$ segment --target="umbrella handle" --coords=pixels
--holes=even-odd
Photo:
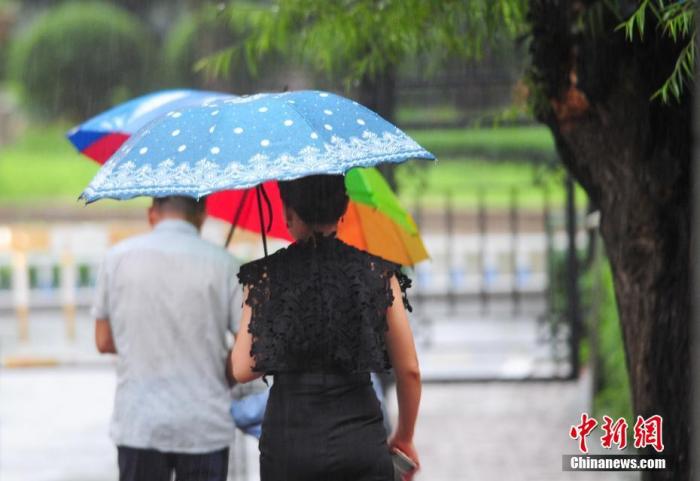
[[[257,185],[256,189],[258,209],[261,233],[263,242],[264,254],[265,258],[268,258],[268,253],[266,237],[266,230],[264,224],[262,205],[261,192],[265,192],[261,185]]]
[[[249,191],[247,188],[243,193],[242,199],[238,206],[233,219],[232,224],[226,239],[224,247],[227,248],[231,241],[236,227],[240,219],[245,202],[246,202]]]
[[[263,184],[259,185],[263,197],[266,203],[267,208],[268,212],[268,224],[266,232],[270,232],[272,227],[273,219],[273,211],[270,199],[265,189]]]

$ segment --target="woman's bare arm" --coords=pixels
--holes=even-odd
[[[396,385],[399,414],[397,427],[389,442],[391,447],[400,449],[418,464],[418,456],[413,443],[414,430],[418,412],[421,394],[421,386],[420,371],[413,336],[403,303],[401,290],[397,279],[394,275],[391,279],[391,286],[394,298],[392,305],[387,309],[387,318],[388,328],[386,339],[389,356],[394,369],[397,385]]]
[[[248,382],[261,377],[263,373],[255,371],[252,369],[255,364],[255,360],[250,354],[252,343],[252,337],[248,329],[252,313],[252,309],[246,302],[248,295],[248,288],[244,288],[244,295],[243,308],[240,323],[239,330],[235,337],[235,341],[230,360],[231,366],[231,370],[236,381],[242,383]]]

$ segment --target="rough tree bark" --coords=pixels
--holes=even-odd
[[[531,0],[529,18],[532,28],[533,92],[537,97],[537,115],[552,131],[562,161],[584,188],[601,212],[601,232],[612,267],[629,373],[635,414],[646,417],[656,414],[663,416],[663,437],[666,457],[672,463],[672,471],[644,472],[643,480],[689,480],[691,475],[688,456],[690,384],[689,334],[690,316],[689,278],[690,258],[690,204],[691,115],[692,101],[688,92],[680,103],[665,105],[649,99],[670,72],[681,47],[663,37],[659,29],[650,23],[643,40],[627,41],[622,31],[614,31],[620,20],[599,0]]]

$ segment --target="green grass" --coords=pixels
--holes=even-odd
[[[416,162],[403,164],[398,167],[396,175],[402,200],[408,205],[415,202],[416,197],[419,193],[424,206],[439,208],[445,205],[448,191],[456,207],[477,208],[482,194],[486,206],[493,208],[508,208],[511,204],[512,195],[516,196],[518,206],[523,208],[542,209],[546,194],[553,209],[564,205],[565,197],[562,171],[547,169],[520,161],[496,161],[476,158],[442,160],[436,163]],[[584,206],[585,194],[580,187],[577,191],[577,203]]]
[[[596,417],[601,418],[604,414],[616,419],[622,416],[630,422],[634,421],[629,377],[626,365],[625,355],[621,329],[613,285],[613,279],[610,267],[606,259],[603,267],[598,275],[600,284],[601,296],[597,312],[592,313],[598,317],[598,329],[597,333],[598,341],[598,376],[594,401],[594,412]]]
[[[397,176],[403,199],[408,203],[413,202],[417,187],[424,191],[425,206],[443,206],[445,191],[453,191],[456,206],[476,207],[479,189],[485,189],[487,205],[491,207],[505,207],[509,205],[512,186],[517,186],[519,202],[522,207],[542,208],[542,185],[549,185],[552,205],[563,205],[563,192],[560,181],[561,175],[525,161],[513,154],[520,148],[545,150],[551,141],[546,130],[539,127],[500,128],[499,129],[461,129],[412,132],[416,139],[434,150],[457,149],[461,151],[498,150],[511,153],[513,157],[503,157],[497,161],[478,155],[463,155],[458,158],[431,163],[421,161],[409,162],[398,167]],[[64,136],[70,126],[65,124],[33,125],[13,144],[0,149],[0,204],[35,203],[75,203],[78,196],[96,173],[99,167],[96,163],[77,153]]]
[[[533,161],[544,161],[551,160],[555,154],[554,143],[550,132],[545,126],[527,126],[487,128],[413,130],[407,132],[419,143],[432,152],[440,159],[459,157],[483,157],[491,159],[507,159]]]
[[[49,200],[53,202],[74,202],[99,168],[98,164],[78,154],[63,134],[69,129],[66,125],[52,125],[50,126],[35,126],[27,131],[17,142],[0,150],[0,203]]]

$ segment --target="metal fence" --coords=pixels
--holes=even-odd
[[[541,205],[533,207],[531,197],[528,205],[521,205],[520,186],[506,186],[508,204],[494,207],[488,202],[497,187],[470,186],[460,192],[462,199],[467,190],[477,201],[466,207],[455,202],[455,191],[447,191],[438,203],[434,197],[428,202],[418,195],[413,199],[413,213],[431,257],[430,261],[419,264],[410,274],[414,281],[410,296],[415,308],[412,316],[419,342],[426,350],[426,359],[432,354],[431,348],[439,348],[439,337],[451,336],[443,328],[469,336],[486,323],[510,326],[512,322],[531,323],[537,331],[537,344],[528,344],[533,352],[545,347],[550,350],[546,361],[556,366],[538,377],[568,377],[577,368],[578,332],[573,320],[569,289],[573,286],[566,262],[568,251],[586,246],[586,233],[574,227],[567,230],[566,211],[560,206],[552,207],[547,189],[541,189]],[[54,310],[64,318],[65,335],[69,340],[75,337],[76,311],[89,307],[100,262],[109,246],[122,239],[147,229],[145,223],[88,223],[0,226],[0,312],[17,320],[17,336],[20,341],[28,341],[30,314],[33,310]],[[495,333],[489,344],[468,345],[466,351],[496,350],[509,342],[507,331]],[[244,245],[234,245],[234,251],[241,259],[256,257],[255,242]],[[226,226],[205,228],[204,235],[218,243],[225,237]],[[440,366],[433,378],[443,379]],[[454,374],[455,380],[471,377]]]
[[[414,216],[432,259],[415,267],[414,278],[415,327],[420,343],[439,351],[441,342],[449,347],[461,335],[465,340],[463,350],[474,352],[503,349],[505,343],[520,344],[510,350],[528,349],[539,364],[548,367],[519,373],[516,379],[556,379],[577,377],[580,336],[580,318],[578,303],[578,279],[576,251],[586,247],[588,240],[586,231],[579,228],[583,214],[576,209],[572,183],[567,179],[564,186],[567,196],[565,204],[552,205],[548,188],[536,188],[540,205],[533,204],[533,186],[466,186],[458,191],[447,191],[438,200],[433,194],[428,203],[418,191],[414,199]],[[452,376],[434,375],[438,381],[502,378],[499,370],[461,370],[455,366]],[[480,346],[467,338],[492,329],[493,324],[506,325]],[[506,205],[492,206],[487,196],[496,194],[507,199]],[[467,207],[457,207],[456,193],[472,200]],[[537,334],[510,338],[508,329]],[[521,203],[521,188],[530,190],[527,206]],[[452,359],[460,362],[456,353]]]

